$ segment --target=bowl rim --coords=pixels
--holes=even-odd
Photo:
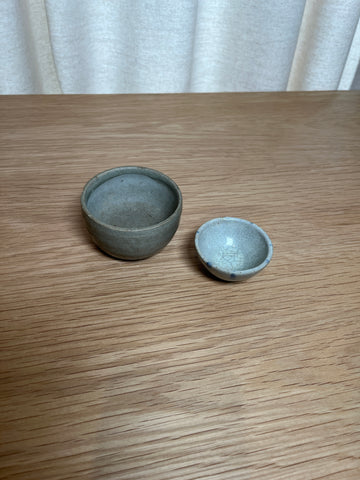
[[[172,218],[180,215],[182,210],[182,196],[181,191],[177,184],[170,177],[155,169],[147,167],[137,166],[129,166],[123,166],[111,168],[100,172],[87,181],[83,189],[80,200],[83,213],[94,222],[109,229],[120,232],[136,232],[149,231],[160,227],[165,224],[170,222]],[[110,179],[128,173],[138,174],[147,176],[151,178],[161,180],[173,189],[177,196],[177,206],[173,213],[163,220],[162,221],[149,226],[136,228],[128,228],[112,225],[104,222],[89,212],[87,205],[88,197],[93,190]]]
[[[273,245],[267,233],[255,223],[248,220],[236,217],[218,217],[210,220],[201,225],[196,232],[195,237],[195,246],[198,254],[204,265],[211,269],[230,276],[245,276],[252,275],[260,271],[269,264],[273,254]],[[211,261],[206,259],[203,255],[199,246],[199,237],[211,224],[227,222],[229,221],[248,225],[250,226],[259,232],[266,242],[268,250],[266,258],[259,264],[249,269],[228,270],[223,268],[220,268],[216,265],[211,264]]]

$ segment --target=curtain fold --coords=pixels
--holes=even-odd
[[[191,87],[192,91],[258,91],[285,90],[287,85],[305,4],[305,0],[294,0],[287,2],[280,0],[265,1],[211,0],[200,1],[199,3],[196,37],[196,47],[194,51],[194,63],[196,67],[193,75]]]
[[[315,0],[307,0],[288,85],[288,90],[336,90],[341,85],[350,88],[356,72],[357,65],[353,60],[359,61],[359,47],[356,32],[360,16],[360,2],[356,0],[348,0],[340,2],[336,0],[319,1]]]
[[[53,57],[45,5],[44,0],[1,0],[0,5],[0,38],[2,47],[0,49],[0,93],[11,94],[23,93],[27,94],[36,93],[62,93]]]
[[[351,45],[338,86],[339,90],[347,90],[353,88],[360,89],[360,84],[356,83],[357,74],[360,70],[360,16],[359,18],[354,35],[352,39]]]
[[[327,90],[360,88],[360,0],[168,0],[0,0],[0,93],[155,93],[178,92],[311,90]]]

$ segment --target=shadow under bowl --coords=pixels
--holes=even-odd
[[[89,234],[96,245],[105,252],[114,257],[126,260],[138,260],[152,256],[166,246],[174,235],[179,225],[182,209],[182,196],[179,188],[173,180],[159,171],[144,167],[128,166],[114,168],[100,173],[91,179],[85,186],[81,196],[81,204],[82,212]]]
[[[202,225],[196,233],[195,238],[195,246],[200,259],[204,266],[215,276],[226,281],[242,281],[247,279],[258,273],[266,267],[271,259],[273,251],[273,247],[269,237],[262,229],[252,222],[242,219],[230,217],[214,218]]]

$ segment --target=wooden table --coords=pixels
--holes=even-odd
[[[360,92],[340,93],[295,93],[87,96],[25,96],[0,98],[1,186],[1,288],[0,479],[46,480],[85,479],[176,479],[347,480],[360,478],[360,297],[359,293],[360,225]],[[184,207],[180,228],[171,243],[156,256],[140,262],[122,262],[106,256],[90,242],[80,214],[79,196],[86,181],[98,172],[118,165],[151,166],[171,176],[183,191]],[[199,225],[216,216],[235,216],[252,220],[266,230],[274,244],[274,259],[262,273],[245,283],[225,283],[207,276],[196,257],[192,240]]]

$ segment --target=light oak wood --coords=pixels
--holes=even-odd
[[[360,320],[359,316],[360,202],[360,92],[328,93],[285,93],[93,96],[20,96],[0,98],[1,234],[1,265],[0,478],[36,480],[95,479],[217,480],[244,479],[279,480],[360,479]],[[98,172],[119,165],[141,165],[159,169],[176,180],[184,195],[184,208],[180,228],[171,243],[159,254],[142,262],[120,262],[101,253],[90,241],[80,215],[79,197],[86,181]],[[268,233],[274,244],[274,259],[262,273],[242,285],[217,281],[205,273],[194,253],[193,236],[199,225],[216,216],[236,216],[254,221]]]

